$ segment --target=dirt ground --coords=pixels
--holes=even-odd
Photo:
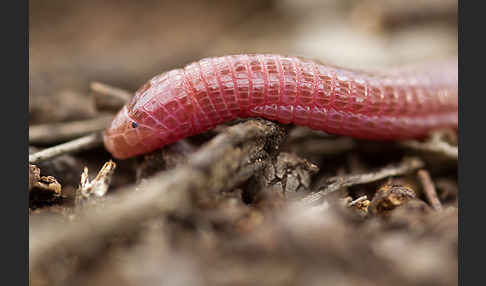
[[[406,285],[456,285],[458,272],[457,131],[440,129],[424,141],[373,142],[331,135],[291,125],[283,125],[260,119],[234,121],[205,133],[185,139],[147,155],[125,160],[113,160],[100,142],[98,132],[105,128],[115,113],[145,81],[155,75],[205,57],[239,53],[275,53],[302,56],[345,67],[364,69],[374,69],[457,56],[457,0],[349,0],[333,1],[329,0],[167,1],[92,1],[30,0],[29,152],[33,155],[41,150],[79,138],[74,149],[58,157],[36,159],[30,166],[29,202],[30,214],[29,264],[31,285]]]

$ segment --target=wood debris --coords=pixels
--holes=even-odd
[[[79,187],[77,191],[77,200],[88,199],[93,196],[99,198],[104,196],[109,188],[112,177],[116,168],[116,163],[110,160],[111,161],[106,162],[100,170],[97,175],[93,180],[89,180],[88,168],[86,167],[81,175],[81,179]]]

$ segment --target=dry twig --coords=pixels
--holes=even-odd
[[[346,206],[353,209],[357,211],[359,215],[366,216],[368,213],[368,209],[371,203],[368,199],[366,195],[364,195],[354,200],[353,201],[351,197],[347,197],[348,199],[346,203]]]
[[[417,172],[417,176],[418,176],[420,183],[421,181],[423,191],[427,199],[434,210],[442,210],[442,205],[438,197],[435,186],[431,178],[429,173],[426,170],[422,169]]]
[[[114,115],[101,115],[92,119],[62,123],[55,123],[29,126],[29,144],[44,144],[63,141],[75,138],[98,131],[105,129],[112,120]]]
[[[375,172],[370,173],[335,177],[329,178],[324,186],[319,187],[319,191],[311,194],[302,199],[301,203],[306,204],[312,204],[319,201],[328,194],[336,191],[342,188],[356,185],[369,183],[393,176],[404,175],[424,166],[424,164],[419,158],[409,158],[404,160],[398,165],[385,167]]]
[[[432,134],[431,138],[425,142],[421,142],[414,140],[404,141],[399,143],[400,145],[417,150],[441,154],[450,159],[457,160],[458,158],[458,146],[453,146],[448,143],[442,139],[442,134],[437,132]]]
[[[368,200],[366,195],[362,196],[348,203],[348,207],[350,207],[362,202]]]
[[[65,143],[64,143],[48,148],[44,149],[29,156],[29,163],[34,164],[38,163],[42,161],[50,159],[64,154],[73,153],[89,149],[94,147],[101,146],[103,141],[101,133],[94,133]]]

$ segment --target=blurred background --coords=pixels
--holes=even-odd
[[[202,57],[241,53],[279,53],[307,57],[346,67],[368,69],[453,56],[457,56],[457,0],[247,0],[243,1],[215,0],[190,1],[182,0],[157,1],[153,0],[137,1],[128,0],[98,1],[30,0],[30,83],[29,96],[30,124],[68,121],[96,117],[97,113],[89,88],[90,82],[97,81],[133,91],[154,75],[176,67],[181,67]]]

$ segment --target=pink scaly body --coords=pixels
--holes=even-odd
[[[203,59],[180,69],[171,70],[153,78],[139,89],[130,103],[123,107],[105,133],[104,141],[107,149],[117,158],[125,158],[149,152],[185,137],[203,132],[217,125],[239,117],[261,117],[287,124],[292,123],[331,133],[375,140],[396,140],[422,137],[432,129],[447,127],[457,128],[458,101],[458,90],[457,61],[438,63],[420,68],[405,68],[371,73],[348,70],[321,64],[306,59],[269,54],[237,55]]]

